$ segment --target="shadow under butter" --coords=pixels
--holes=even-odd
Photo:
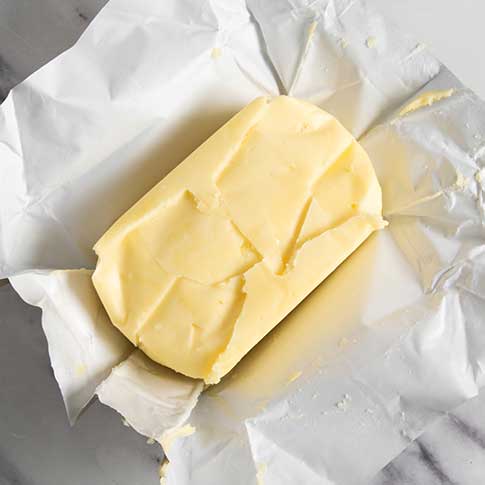
[[[39,234],[32,249],[33,254],[47,254],[52,248],[52,237],[58,230],[58,237],[64,239],[67,232],[72,245],[64,268],[74,268],[86,266],[86,260],[90,261],[92,268],[95,264],[95,256],[91,249],[95,243],[114,222],[218,129],[228,121],[241,107],[237,105],[218,110],[209,109],[205,106],[195,105],[190,111],[179,116],[179,120],[162,120],[141,129],[139,134],[104,160],[93,167],[73,183],[72,190],[68,185],[54,192],[43,204],[46,208],[39,207],[26,217],[38,218],[37,212],[52,213],[54,221],[62,221],[62,227],[53,227],[44,238]],[[66,191],[71,192],[66,198]]]

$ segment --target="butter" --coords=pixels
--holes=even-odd
[[[112,321],[126,337],[155,361],[188,376],[204,379],[206,383],[216,383],[254,346],[361,244],[374,231],[386,225],[381,216],[381,191],[371,163],[363,149],[335,118],[311,104],[281,95],[275,99],[258,98],[230,120],[121,217],[94,246],[99,260],[92,280]]]
[[[166,431],[162,437],[160,443],[165,453],[169,451],[174,442],[179,438],[186,437],[191,435],[195,433],[196,428],[189,424],[176,428]]]
[[[417,98],[404,107],[398,115],[403,116],[424,107],[430,107],[435,103],[441,100],[451,97],[454,93],[454,89],[450,89],[446,90],[429,91],[422,94]]]
[[[258,463],[257,466],[257,471],[256,475],[257,485],[264,485],[265,481],[264,482],[264,477],[267,470],[267,465],[264,463]]]
[[[376,47],[377,45],[377,38],[373,36],[371,36],[367,38],[365,43],[367,48],[372,49]]]
[[[219,47],[214,47],[211,52],[211,58],[216,59],[220,58],[222,55],[222,49]]]
[[[292,374],[291,374],[288,380],[288,384],[289,384],[295,381],[301,377],[302,373],[302,371],[296,371]]]
[[[160,485],[168,485],[167,482],[167,475],[169,466],[169,462],[165,457],[165,459],[162,464],[159,471],[160,481]]]

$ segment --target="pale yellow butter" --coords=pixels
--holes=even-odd
[[[334,117],[308,103],[282,96],[272,99],[258,98],[230,120],[120,218],[95,245],[99,260],[92,280],[112,321],[130,340],[154,360],[188,376],[215,383],[223,376],[371,234],[385,224],[381,216],[381,191],[370,160],[362,148]]]
[[[444,90],[432,91],[425,92],[420,95],[414,100],[404,107],[399,113],[400,116],[403,116],[425,107],[430,107],[435,103],[442,100],[450,97],[454,94],[455,90],[453,89]]]

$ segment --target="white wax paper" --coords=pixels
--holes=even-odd
[[[286,93],[307,99],[336,115],[361,141],[374,162],[383,189],[384,211],[390,227],[374,235],[258,346],[222,382],[203,393],[188,420],[196,433],[175,439],[168,450],[167,484],[358,484],[372,477],[439,415],[474,395],[484,382],[485,349],[484,224],[485,106],[418,43],[401,35],[360,0],[170,0],[111,0],[74,47],[13,90],[0,109],[0,275],[15,276],[13,283],[26,300],[36,304],[40,270],[94,267],[92,245],[115,219],[226,120],[256,96]],[[150,364],[137,352],[118,366],[98,388],[100,399],[122,413],[138,432],[163,441],[163,433],[184,424],[202,388],[200,384],[159,368],[153,377]],[[95,378],[84,385],[72,371],[72,362],[51,360],[71,417],[75,416],[99,383]],[[95,328],[82,307],[70,304],[78,290],[69,283],[46,308],[73,309],[60,328],[84,321]],[[453,96],[401,117],[397,113],[422,91],[454,88]],[[60,355],[65,341],[48,337],[51,356]],[[45,310],[43,327],[57,329],[59,322]],[[72,387],[83,397],[70,407],[67,394]],[[91,293],[93,308],[100,303],[84,281],[84,294]],[[80,344],[80,358],[89,359],[89,354]]]
[[[97,388],[97,395],[101,402],[112,407],[121,413],[129,424],[138,432],[155,440],[161,442],[166,432],[178,428],[185,423],[197,401],[203,387],[203,382],[179,375],[170,369],[161,366],[152,361],[140,351],[136,350],[129,358],[116,367],[108,378]]]

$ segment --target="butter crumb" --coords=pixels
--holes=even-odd
[[[147,444],[151,445],[155,443],[155,439],[151,437],[147,439],[146,442]]]
[[[367,48],[375,48],[377,44],[377,38],[373,36],[371,36],[367,38],[365,43]]]
[[[454,94],[455,90],[453,89],[447,89],[449,90],[432,91],[426,92],[422,94],[417,98],[404,107],[399,113],[399,116],[403,116],[424,107],[430,107],[435,103],[439,101],[450,97]]]
[[[264,463],[258,463],[257,466],[257,472],[256,476],[257,484],[260,485],[264,485],[264,476],[265,474],[267,469],[267,465]]]
[[[477,171],[474,176],[475,180],[481,185],[483,186],[485,183],[485,167]]]
[[[311,38],[313,35],[315,31],[318,24],[318,22],[317,21],[313,21],[310,25],[308,31],[309,38]]]
[[[170,449],[173,444],[178,438],[185,437],[192,435],[196,430],[196,428],[189,424],[181,427],[171,429],[165,432],[162,437],[161,442],[162,447],[166,453]]]
[[[339,348],[344,348],[348,346],[350,342],[348,338],[346,337],[342,337],[339,342],[338,345]]]
[[[217,59],[221,57],[222,55],[222,49],[218,47],[214,47],[211,52],[211,58],[213,59]]]
[[[302,371],[297,371],[292,374],[291,375],[288,380],[288,383],[291,383],[298,379],[302,374]]]
[[[165,459],[162,464],[159,471],[160,481],[160,485],[167,485],[167,481],[166,476],[168,470],[169,462],[166,458]]]
[[[124,418],[122,418],[122,422],[125,427],[130,427],[130,425],[126,419]]]
[[[457,170],[456,173],[456,180],[454,186],[457,190],[463,191],[468,185],[469,181],[461,172]]]
[[[348,47],[349,43],[347,39],[345,38],[340,38],[338,42],[339,46],[343,49],[346,49]]]
[[[351,396],[348,394],[344,394],[343,398],[336,403],[335,406],[339,409],[343,411],[346,411],[349,403],[351,400]]]

